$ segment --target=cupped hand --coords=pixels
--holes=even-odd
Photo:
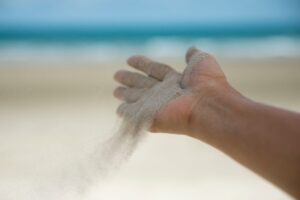
[[[151,60],[143,56],[132,56],[127,60],[128,65],[144,73],[145,74],[122,70],[115,73],[114,79],[123,85],[115,89],[114,94],[115,97],[124,101],[119,107],[117,111],[121,117],[125,108],[139,106],[138,101],[145,100],[153,88],[159,88],[158,92],[156,91],[157,96],[163,96],[173,84],[177,84],[180,89],[176,97],[167,102],[156,114],[150,129],[151,132],[165,132],[191,135],[194,124],[195,118],[199,118],[199,115],[206,115],[203,119],[203,123],[210,118],[209,113],[205,108],[208,102],[212,101],[219,96],[219,93],[226,90],[229,86],[223,72],[214,58],[214,57],[204,52],[200,51],[195,48],[190,48],[185,55],[187,65],[182,74],[176,71],[168,65]],[[149,98],[149,101],[156,101],[152,98]]]

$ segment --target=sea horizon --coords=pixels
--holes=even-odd
[[[233,39],[255,38],[278,37],[300,37],[300,26],[296,24],[266,24],[256,23],[237,24],[166,24],[144,25],[138,24],[114,25],[93,25],[89,24],[67,25],[57,25],[46,24],[42,25],[26,24],[13,25],[2,24],[0,27],[0,42],[11,41],[64,42],[78,42],[101,41],[118,41],[143,42],[153,38],[168,38],[173,37],[187,39],[203,38],[222,39]]]
[[[284,25],[274,24],[261,25],[252,23],[243,25],[220,25],[222,24],[202,25],[191,24],[181,25],[168,24],[162,25],[132,25],[120,26],[113,25],[109,26],[83,25],[72,26],[70,25],[63,26],[53,25],[22,25],[18,26],[8,25],[0,27],[0,60],[20,60],[34,58],[41,58],[62,59],[66,57],[76,57],[100,60],[108,60],[112,58],[119,57],[123,59],[133,54],[144,54],[156,57],[175,57],[183,55],[187,48],[191,46],[196,46],[204,50],[217,55],[239,57],[256,57],[293,56],[300,56],[300,26],[289,24]]]

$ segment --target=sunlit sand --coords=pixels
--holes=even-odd
[[[289,197],[267,182],[208,145],[187,137],[162,134],[150,134],[140,145],[128,162],[108,178],[100,179],[79,195],[67,193],[55,194],[61,168],[70,169],[92,152],[95,147],[115,130],[117,119],[115,112],[119,102],[112,97],[112,91],[117,84],[112,80],[113,73],[117,70],[125,67],[125,60],[114,60],[103,62],[95,60],[70,61],[36,60],[32,59],[25,61],[0,61],[0,195],[1,199],[38,199],[42,197],[60,199],[71,199],[75,196],[84,199],[223,199],[289,199]],[[230,82],[245,95],[256,100],[293,110],[300,111],[300,58],[294,57],[285,58],[283,57],[259,59],[241,58],[225,58],[220,56],[219,61]],[[159,58],[179,70],[184,69],[184,60],[180,58]],[[74,182],[78,180],[74,176]]]

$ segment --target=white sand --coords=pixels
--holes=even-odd
[[[1,63],[1,66],[22,66],[22,68],[1,68],[0,79],[0,199],[74,199],[74,196],[84,200],[105,199],[191,199],[289,199],[286,195],[268,183],[236,163],[226,156],[205,144],[187,137],[158,134],[148,136],[133,155],[127,164],[109,178],[97,179],[97,183],[88,187],[84,193],[72,194],[72,188],[66,192],[57,181],[61,179],[61,169],[76,169],[80,160],[86,159],[99,143],[103,142],[114,130],[114,124],[116,120],[115,110],[119,102],[112,97],[112,91],[115,86],[111,78],[116,69],[100,63],[80,63],[74,69],[64,67],[74,65],[70,63],[61,63],[61,68],[52,69],[45,67],[40,69],[39,65],[51,65],[51,62],[37,63],[31,61],[24,67],[24,63]],[[255,99],[294,110],[300,110],[300,76],[299,59],[290,59],[279,58],[270,60],[235,60],[221,59],[220,62],[231,83],[246,95]],[[168,60],[170,64],[175,63],[176,67],[183,66],[183,60]],[[81,177],[74,177],[69,180],[71,185],[78,182]],[[123,62],[113,63],[113,66],[124,66]]]

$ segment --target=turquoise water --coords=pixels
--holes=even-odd
[[[0,0],[0,42],[25,42],[67,43],[106,42],[146,43],[156,38],[177,38],[187,40],[192,40],[202,38],[207,38],[220,40],[252,38],[289,37],[298,37],[300,33],[300,5],[299,0],[213,0],[206,1],[192,0],[153,0],[149,1],[131,0],[47,0],[40,1],[34,0],[22,1],[18,0]]]
[[[94,26],[84,26],[48,27],[36,27],[30,26],[21,27],[23,26],[15,27],[0,27],[0,41],[34,41],[41,42],[39,41],[48,42],[75,42],[116,41],[143,42],[157,37],[164,38],[170,38],[174,37],[187,39],[204,38],[222,39],[257,38],[276,37],[280,36],[289,37],[300,37],[300,26],[260,25],[256,25],[240,26],[224,26],[220,25],[216,26],[208,25],[204,26],[200,25],[170,26],[148,26],[142,27],[138,26],[110,27],[104,26],[100,27]]]
[[[47,57],[65,58],[69,56],[73,57],[93,59],[110,59],[113,57],[126,57],[133,54],[146,54],[152,56],[182,56],[190,46],[196,46],[206,51],[224,56],[245,56],[250,57],[277,56],[300,56],[300,26],[292,25],[263,25],[254,24],[245,26],[239,25],[195,25],[135,26],[66,26],[0,26],[0,60],[20,59],[36,57],[40,58]]]

